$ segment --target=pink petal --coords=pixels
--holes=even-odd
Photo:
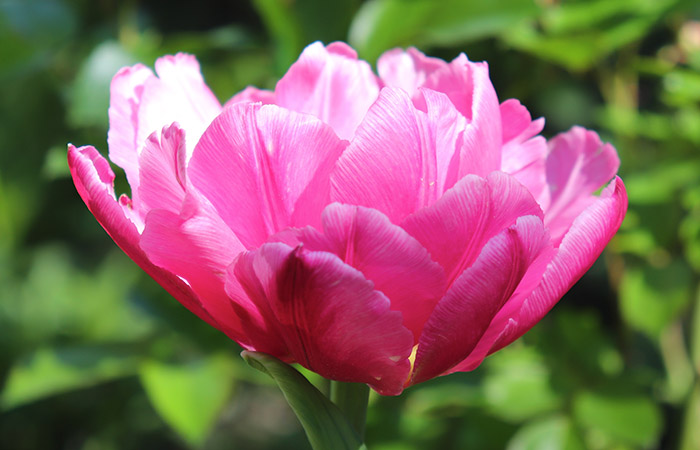
[[[446,93],[457,109],[466,117],[471,120],[464,134],[464,141],[460,154],[460,161],[458,178],[469,173],[483,176],[500,169],[501,161],[502,132],[501,125],[500,109],[497,96],[489,77],[488,67],[487,63],[473,63],[467,60],[466,56],[462,54],[449,64],[449,70],[441,71],[435,74],[426,82],[426,87]]]
[[[333,188],[332,199],[340,202],[371,207],[384,213],[395,223],[420,208],[433,203],[442,195],[447,183],[452,182],[457,175],[456,171],[455,154],[461,140],[461,135],[465,122],[444,95],[428,90],[422,91],[427,107],[427,113],[417,109],[404,91],[393,88],[384,88],[357,131],[355,138],[339,160],[332,178]]]
[[[547,181],[549,185],[551,201],[545,212],[545,222],[550,229],[554,241],[558,243],[563,237],[574,220],[585,209],[596,200],[592,194],[615,176],[619,165],[619,159],[615,150],[610,144],[603,144],[595,132],[579,127],[574,127],[567,132],[558,135],[549,141],[549,152],[546,164]]]
[[[186,201],[181,214],[165,210],[152,210],[147,217],[145,227],[141,237],[140,246],[154,264],[171,273],[176,274],[187,282],[201,300],[202,306],[218,321],[220,329],[243,346],[250,347],[250,341],[243,331],[242,319],[235,314],[228,296],[225,291],[225,272],[237,255],[245,250],[227,226],[213,213],[213,209],[190,195]]]
[[[529,111],[515,99],[510,99],[502,103],[500,107],[503,130],[503,141],[501,170],[513,176],[524,185],[525,185],[544,209],[548,206],[549,196],[546,180],[546,169],[547,145],[546,141],[542,136],[538,136],[545,124],[542,118],[532,121]]]
[[[401,392],[410,368],[408,359],[412,345],[412,334],[401,325],[401,314],[390,310],[389,300],[381,293],[373,289],[373,284],[358,271],[345,264],[335,255],[325,252],[314,252],[277,243],[269,243],[256,250],[243,254],[235,266],[233,273],[263,314],[268,315],[268,323],[276,325],[277,331],[295,361],[329,379],[350,382],[366,383],[383,395],[395,395]]]
[[[544,316],[593,264],[618,229],[624,217],[627,207],[627,195],[622,180],[616,177],[596,201],[579,215],[561,242],[556,254],[546,268],[539,284],[532,290],[524,289],[514,295],[498,313],[470,356],[453,370],[460,371],[474,370],[487,355],[494,352],[514,341],[541,320]]]
[[[271,239],[294,246],[302,243],[305,249],[313,251],[327,251],[335,254],[347,264],[360,271],[366,278],[374,283],[376,289],[388,297],[391,303],[391,310],[401,312],[403,316],[403,325],[413,332],[416,343],[425,322],[446,289],[445,274],[441,267],[430,259],[427,251],[401,228],[391,223],[388,218],[378,211],[362,207],[334,203],[325,209],[323,215],[323,233],[309,227],[299,230],[286,230]]]
[[[439,200],[433,205],[408,216],[401,226],[428,250],[433,260],[439,263],[445,271],[450,284],[475,261],[484,245],[494,236],[515,223],[518,217],[530,215],[542,217],[542,212],[528,191],[513,178],[500,172],[494,172],[485,179],[471,175],[462,179]]]
[[[381,55],[377,63],[377,69],[381,80],[385,86],[396,87],[402,89],[411,97],[417,94],[418,88],[423,86],[430,75],[440,69],[447,66],[446,62],[437,58],[428,57],[414,47],[410,47],[405,51],[399,48],[390,50]]]
[[[130,67],[124,67],[114,76],[111,82],[110,93],[109,121],[110,125],[108,134],[109,156],[112,161],[124,170],[133,193],[137,191],[139,182],[138,165],[138,157],[140,148],[143,144],[143,140],[139,140],[140,119],[138,113],[146,81],[155,78],[152,71],[140,64]]]
[[[488,326],[494,316],[513,293],[525,274],[529,266],[548,242],[548,237],[541,219],[535,216],[519,217],[516,224],[492,238],[483,248],[473,265],[460,275],[445,296],[438,304],[425,326],[419,342],[411,383],[418,383],[439,375],[447,371],[468,356]]]
[[[346,144],[338,139],[331,128],[310,115],[300,114],[272,105],[240,103],[227,108],[216,118],[198,144],[188,170],[192,184],[209,199],[224,221],[247,248],[259,247],[271,235],[289,226],[320,225],[321,210],[329,203],[330,187],[330,173]]]
[[[378,82],[368,63],[359,60],[353,49],[341,42],[333,43],[325,47],[319,41],[307,47],[281,80],[276,84],[275,92],[277,105],[300,112],[312,114],[331,126],[342,139],[351,139],[371,104],[376,100],[379,90]]]
[[[242,91],[233,96],[224,106],[225,109],[237,103],[254,103],[259,102],[263,104],[275,104],[275,93],[271,91],[259,89],[252,86],[248,86]]]
[[[187,138],[186,146],[189,156],[202,133],[212,120],[221,110],[221,105],[205,84],[202,78],[199,65],[193,56],[184,54],[159,58],[155,63],[158,78],[148,69],[140,65],[123,69],[112,79],[110,109],[110,128],[108,138],[111,160],[124,168],[132,188],[136,188],[138,184],[133,182],[137,158],[147,138],[154,132],[159,132],[165,126],[177,121],[186,132]]]
[[[142,153],[139,158],[139,174],[138,197],[140,201],[135,203],[144,219],[150,209],[163,209],[176,213],[180,211],[186,192],[186,166],[185,133],[174,123],[171,127],[164,127],[159,137],[156,131],[146,140]]]
[[[198,297],[189,286],[176,275],[158,267],[149,260],[139,246],[140,237],[136,226],[128,219],[124,208],[115,198],[113,185],[114,175],[108,163],[93,147],[89,146],[79,148],[69,145],[68,152],[68,162],[75,185],[81,197],[92,213],[114,241],[124,252],[158,283],[189,310],[214,327],[220,328],[218,323],[203,307]]]

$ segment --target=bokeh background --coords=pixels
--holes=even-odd
[[[700,441],[700,303],[700,3],[690,0],[472,0],[275,0],[229,1],[0,0],[0,447],[10,449],[308,449],[302,430],[273,383],[239,359],[240,348],[181,307],[119,251],[82,204],[67,173],[66,143],[93,144],[105,154],[109,80],[121,66],[142,62],[151,66],[158,55],[180,51],[197,54],[206,80],[222,102],[249,84],[270,88],[310,41],[348,40],[371,64],[387,48],[413,45],[432,55],[450,59],[463,51],[473,60],[487,60],[500,99],[519,98],[536,117],[545,116],[547,137],[577,124],[596,129],[617,147],[622,160],[621,173],[629,189],[630,210],[620,232],[594,267],[535,329],[514,345],[492,356],[475,372],[448,376],[409,389],[400,397],[371,397],[367,441],[371,449],[699,449]],[[129,189],[122,176],[116,191]]]

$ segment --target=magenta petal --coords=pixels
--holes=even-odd
[[[595,132],[579,127],[574,127],[567,132],[559,134],[549,141],[549,152],[546,163],[547,182],[550,188],[550,204],[545,210],[545,222],[551,231],[553,240],[557,243],[561,240],[573,221],[581,212],[596,200],[592,194],[615,176],[619,165],[619,159],[615,150],[610,144],[603,143]]]
[[[339,202],[366,206],[383,212],[395,223],[420,208],[434,203],[442,194],[449,179],[457,176],[453,162],[465,122],[443,94],[427,90],[423,91],[427,112],[418,110],[404,91],[393,88],[384,88],[357,131],[355,138],[339,160],[332,177],[333,189],[332,199]]]
[[[473,175],[467,176],[460,181],[432,206],[425,208],[406,218],[402,225],[405,230],[419,241],[429,252],[432,258],[442,266],[448,276],[448,283],[452,283],[457,277],[475,261],[485,243],[500,232],[516,222],[518,217],[529,215],[542,217],[542,213],[538,205],[527,190],[513,178],[500,172],[494,172],[485,179]]]
[[[418,383],[439,375],[447,371],[467,357],[489,325],[494,316],[513,293],[530,265],[548,242],[548,236],[541,219],[535,216],[525,216],[518,219],[516,224],[494,237],[484,246],[474,264],[459,276],[445,296],[438,304],[425,326],[419,342],[411,383]]]
[[[153,210],[148,214],[140,245],[151,261],[158,266],[185,279],[201,300],[202,305],[220,324],[219,328],[242,345],[247,346],[249,341],[244,333],[241,319],[235,314],[228,296],[225,291],[225,273],[227,268],[244,249],[226,225],[204,205],[197,204],[196,200],[189,196],[182,214],[164,210]]]
[[[366,278],[374,283],[375,289],[386,295],[391,302],[391,309],[403,313],[403,325],[414,333],[414,343],[416,343],[424,324],[437,302],[442,296],[446,287],[445,274],[441,267],[430,259],[428,252],[413,238],[402,229],[389,221],[387,217],[378,211],[362,207],[334,203],[325,209],[323,215],[323,234],[311,227],[300,230],[287,230],[273,237],[274,241],[283,242],[293,246],[303,244],[304,248],[313,251],[327,251],[335,254],[347,264],[360,271]]]
[[[336,133],[343,139],[351,139],[355,131],[371,104],[376,100],[379,89],[377,80],[369,64],[358,59],[353,49],[343,43],[333,43],[325,47],[319,41],[307,47],[281,80],[277,84],[275,90],[276,104],[295,111],[311,114],[332,126]]]
[[[539,283],[534,290],[518,292],[504,306],[496,316],[472,353],[466,360],[457,366],[455,370],[466,371],[475,369],[488,354],[492,353],[509,344],[522,335],[536,324],[580,278],[593,264],[618,229],[624,217],[627,207],[627,197],[623,181],[618,177],[606,188],[599,198],[576,219],[561,243],[556,254],[547,267]]]
[[[188,172],[192,184],[209,199],[224,221],[247,248],[257,247],[266,241],[267,237],[289,226],[320,225],[321,210],[329,203],[330,189],[330,173],[346,144],[338,139],[331,128],[309,115],[296,113],[273,105],[239,103],[224,110],[202,137],[190,162]]]
[[[164,209],[176,213],[180,211],[185,197],[186,187],[186,155],[184,131],[179,128],[176,123],[169,127],[164,127],[159,138],[158,133],[154,133],[147,139],[139,159],[139,172],[138,201],[134,202],[144,218],[150,209]]]
[[[107,161],[91,146],[76,148],[70,144],[68,151],[68,162],[75,185],[81,197],[92,213],[118,246],[148,274],[189,310],[214,327],[220,328],[218,323],[203,307],[198,297],[189,286],[176,275],[153,264],[139,247],[140,236],[136,227],[127,217],[124,207],[115,199],[113,185],[114,175]]]
[[[283,244],[270,243],[243,255],[235,266],[235,275],[263,314],[269,314],[268,321],[276,324],[278,336],[282,338],[294,360],[327,378],[341,381],[366,383],[385,396],[401,393],[410,369],[409,357],[413,343],[411,332],[402,326],[401,314],[390,310],[389,300],[381,293],[373,289],[373,284],[358,271],[345,264],[332,253],[306,251],[301,246],[295,249]]]

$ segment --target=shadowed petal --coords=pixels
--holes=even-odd
[[[367,383],[380,393],[386,395],[395,395],[401,392],[410,367],[408,359],[413,343],[411,332],[402,326],[401,314],[389,309],[389,300],[381,293],[373,289],[373,283],[367,280],[360,272],[345,264],[332,253],[307,251],[300,247],[294,248],[278,243],[269,243],[256,250],[243,254],[236,264],[233,272],[250,297],[269,323],[274,323],[280,336],[295,361],[327,378],[341,381]]]
[[[518,219],[516,224],[494,237],[484,246],[474,264],[460,275],[443,299],[438,304],[427,322],[419,341],[411,383],[418,383],[439,375],[447,371],[467,357],[477,343],[494,316],[514,292],[532,262],[547,244],[548,236],[540,218],[533,216],[525,216]]]
[[[386,295],[391,302],[391,309],[402,313],[404,326],[413,332],[415,344],[425,322],[446,289],[445,274],[441,267],[430,259],[428,252],[418,242],[399,227],[391,223],[386,216],[378,211],[362,207],[334,203],[325,209],[323,215],[323,233],[309,227],[298,230],[289,229],[271,238],[291,246],[301,244],[309,251],[327,251],[335,254],[347,264],[359,270],[366,278],[374,283],[375,289]]]
[[[597,199],[592,194],[615,176],[619,165],[619,159],[615,150],[610,144],[603,143],[595,132],[579,127],[574,127],[567,132],[559,134],[549,141],[549,152],[546,163],[547,182],[550,189],[550,203],[545,212],[545,223],[550,229],[555,243],[559,243],[576,217]]]
[[[471,175],[462,179],[436,203],[430,207],[423,209],[410,216],[402,223],[402,227],[428,250],[433,260],[439,263],[445,271],[450,284],[475,261],[482,248],[491,238],[516,222],[518,217],[529,215],[542,216],[541,210],[528,191],[513,178],[500,172],[494,172],[486,179]]]
[[[242,319],[246,317],[238,317],[231,305],[231,301],[225,291],[225,273],[227,268],[244,248],[229,229],[215,214],[212,208],[189,195],[180,214],[165,210],[153,210],[148,214],[140,245],[151,261],[158,266],[185,279],[201,300],[202,305],[220,324],[220,329],[243,346],[250,348],[250,340],[243,332]]]
[[[506,346],[522,335],[536,324],[580,278],[593,264],[618,229],[624,217],[627,207],[627,197],[624,185],[617,177],[604,191],[599,198],[576,219],[561,243],[556,254],[546,268],[539,284],[532,290],[518,291],[496,316],[470,356],[454,370],[463,371],[474,370],[486,356]]]
[[[219,324],[203,307],[198,297],[187,283],[174,274],[154,265],[147,257],[139,246],[140,237],[137,228],[127,217],[124,206],[115,199],[113,185],[114,175],[107,161],[91,146],[76,148],[70,144],[68,151],[68,162],[75,185],[81,197],[92,213],[118,246],[148,274],[189,310],[208,323],[216,328],[220,328]]]

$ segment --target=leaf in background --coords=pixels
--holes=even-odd
[[[551,387],[549,377],[549,370],[539,356],[532,348],[518,347],[511,347],[491,356],[486,362],[488,371],[483,384],[485,399],[485,407],[493,414],[508,421],[518,422],[532,417],[541,413],[554,410],[559,407],[561,400]]]
[[[318,450],[322,449],[335,450],[356,450],[365,448],[352,426],[338,408],[295,369],[291,366],[275,358],[262,353],[245,351],[241,353],[245,361],[254,368],[267,374],[275,380],[290,406],[294,411],[302,425],[313,448]]]
[[[73,390],[86,388],[103,382],[133,374],[138,366],[134,356],[119,354],[102,347],[73,347],[69,348],[41,349],[31,355],[24,361],[14,364],[10,371],[1,396],[2,409],[9,409],[50,396]]]
[[[40,66],[46,63],[52,55],[52,50],[66,42],[76,28],[76,18],[74,13],[63,1],[51,0],[9,0],[0,2],[0,76],[35,64]]]
[[[656,1],[640,0],[593,0],[581,2],[558,2],[546,7],[538,23],[523,24],[508,30],[502,37],[510,45],[518,49],[527,51],[541,58],[564,66],[572,70],[582,70],[590,67],[616,49],[642,38],[648,31],[662,16],[663,11],[672,6],[677,0],[660,0]]]
[[[647,170],[625,176],[625,183],[628,192],[630,204],[664,204],[676,198],[678,191],[700,180],[700,161],[694,160],[685,160],[678,162],[667,162],[654,166]]]
[[[474,1],[448,0],[437,2],[430,0],[370,0],[362,5],[351,25],[348,39],[361,56],[370,61],[374,61],[382,52],[397,46],[404,47],[410,45],[424,46],[437,45],[455,45],[502,33],[523,20],[536,16],[538,9],[533,0],[499,0],[484,2]]]
[[[120,68],[136,63],[135,59],[116,41],[105,41],[97,46],[83,63],[70,91],[70,101],[68,111],[68,119],[71,125],[77,127],[97,126],[106,130],[108,126],[109,89],[112,78]]]
[[[86,339],[96,342],[127,342],[140,339],[152,329],[153,324],[150,318],[130,300],[129,292],[138,277],[138,270],[120,250],[113,250],[94,271],[86,272],[72,264],[70,253],[65,246],[55,245],[38,248],[31,257],[31,267],[21,280],[15,281],[16,285],[6,285],[0,292],[0,322],[8,322],[16,325],[22,334],[13,336],[16,341],[10,344],[16,347],[42,345],[58,336]]]
[[[638,447],[651,448],[658,442],[662,426],[661,412],[656,404],[646,396],[626,396],[606,395],[589,392],[585,392],[578,395],[574,400],[573,408],[575,420],[588,431],[587,435],[588,447],[603,448],[616,448],[615,444],[624,444],[633,445]],[[599,445],[592,445],[593,441]]]
[[[554,416],[529,422],[519,429],[508,444],[507,450],[584,450],[584,446],[580,439],[576,434],[575,428],[569,418],[561,416]]]
[[[198,446],[204,442],[222,409],[229,399],[234,383],[234,370],[232,361],[226,356],[218,355],[184,365],[166,364],[151,360],[142,364],[139,371],[140,378],[145,391],[155,409],[166,422],[191,445]]]
[[[327,44],[333,41],[345,39],[352,15],[357,8],[358,0],[337,0],[333,1],[319,0],[254,0],[253,4],[262,18],[268,31],[276,43],[276,64],[278,73],[282,75],[297,58],[305,46],[314,41],[320,40]]]
[[[620,306],[623,319],[633,327],[649,335],[652,339],[656,340],[667,326],[683,311],[687,308],[692,296],[691,283],[693,274],[687,265],[679,260],[675,260],[661,268],[646,266],[638,268],[631,266],[627,267],[620,285]]]

